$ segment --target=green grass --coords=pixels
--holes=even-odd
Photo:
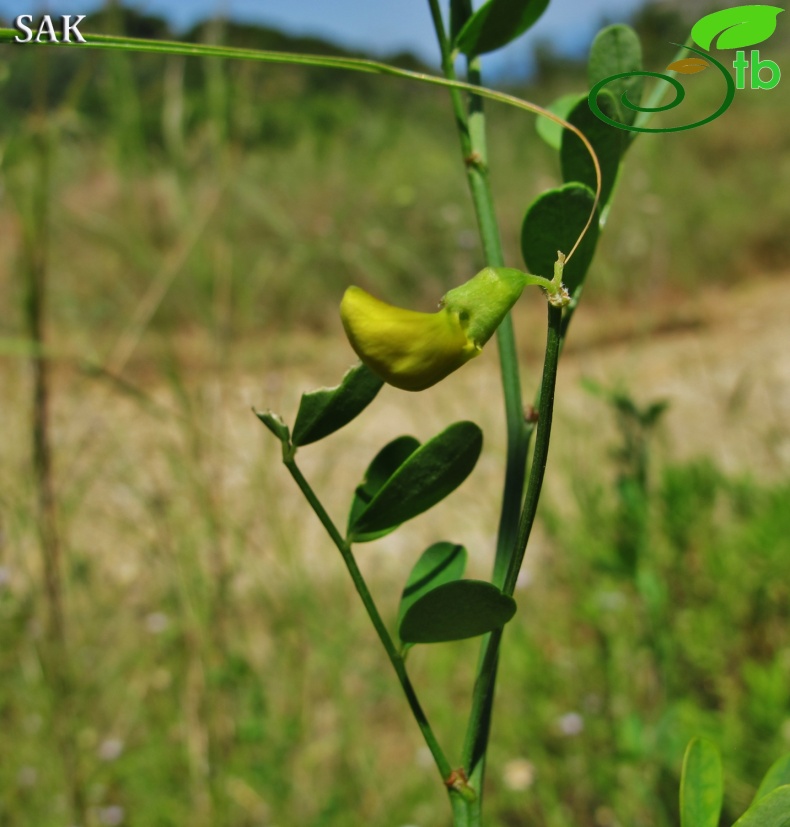
[[[74,688],[67,710],[53,699],[45,671],[38,614],[41,598],[30,491],[22,484],[25,455],[17,449],[4,457],[2,484],[8,582],[0,592],[2,670],[0,768],[3,824],[57,825],[64,820],[64,777],[53,735],[59,725],[74,739],[90,806],[99,820],[107,807],[123,807],[129,825],[348,825],[349,817],[373,824],[442,824],[447,804],[395,683],[332,549],[277,466],[274,443],[253,417],[217,406],[217,394],[243,380],[214,372],[197,382],[181,371],[188,387],[157,391],[183,418],[161,422],[133,402],[103,393],[103,386],[61,375],[57,427],[63,529],[68,539],[67,607]],[[788,746],[788,487],[723,474],[707,461],[684,464],[657,462],[647,509],[649,536],[638,581],[616,568],[611,553],[621,535],[623,514],[616,493],[555,467],[577,487],[576,520],[546,504],[541,555],[531,563],[532,580],[516,593],[521,611],[507,629],[487,792],[492,825],[596,826],[615,813],[619,823],[670,827],[674,814],[682,750],[693,733],[708,733],[722,748],[728,775],[727,816],[739,815],[767,765]],[[452,753],[460,749],[458,721],[467,707],[474,643],[416,648],[408,662],[429,713]],[[385,543],[359,552],[386,617],[394,621],[396,594],[417,551]],[[336,514],[346,508],[335,490],[368,459],[354,456],[339,474],[331,452],[305,449],[303,462]],[[467,537],[454,514],[462,507],[475,524],[475,492],[461,490],[440,513],[415,528],[434,537],[444,519]],[[520,789],[516,768],[528,761],[535,782]],[[491,463],[476,473],[475,486],[486,489]],[[487,566],[473,537],[473,570]],[[352,436],[338,436],[340,452],[352,445]]]

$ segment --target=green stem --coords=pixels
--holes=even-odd
[[[513,594],[536,514],[547,462],[552,423],[557,371],[561,347],[562,309],[548,303],[547,339],[542,380],[540,390],[535,446],[525,500],[519,523],[516,548],[510,561],[503,588],[504,593],[509,595]]]
[[[560,338],[562,310],[549,304],[547,340],[541,386],[535,447],[524,505],[519,522],[516,544],[512,551],[502,591],[512,596],[534,522],[546,467],[552,422],[555,385],[560,351]],[[479,789],[475,783],[484,761],[490,723],[502,630],[490,634],[485,642],[482,659],[473,694],[472,707],[463,753],[463,763],[474,786]]]
[[[656,82],[650,96],[647,101],[643,106],[646,111],[639,112],[634,121],[634,126],[645,127],[655,114],[654,110],[661,104],[662,99],[667,95],[669,83]],[[670,64],[676,62],[686,56],[689,51],[687,47],[694,43],[693,39],[690,35],[686,40],[683,46],[678,49]],[[673,78],[677,76],[678,72],[670,70],[665,70],[663,74]],[[639,134],[637,133],[632,133],[632,140]]]
[[[397,649],[380,615],[361,572],[358,567],[350,546],[342,536],[293,459],[293,448],[284,442],[284,451],[283,462],[332,540],[340,552],[351,578],[398,678],[415,719],[432,754],[437,767],[444,781],[452,774],[452,768],[436,738],[407,673],[403,658]],[[459,796],[455,793],[451,793],[452,801]]]
[[[496,584],[503,582],[509,554],[515,540],[515,528],[518,522],[524,485],[528,441],[523,412],[521,387],[514,329],[509,313],[496,332],[505,406],[507,445],[505,482],[499,527],[493,579]],[[470,115],[466,113],[459,88],[451,87],[450,92],[452,106],[458,129],[462,153],[486,262],[490,266],[504,266],[504,258],[487,167],[485,139],[485,118],[480,97],[470,94]],[[437,0],[429,0],[433,21],[441,51],[443,72],[448,80],[457,82],[451,53]],[[470,80],[474,86],[479,86],[480,76],[476,60],[470,66]]]
[[[503,582],[514,550],[524,488],[529,438],[524,417],[515,335],[512,318],[509,313],[496,332],[504,399],[507,441],[505,478],[492,581],[500,586]],[[504,266],[504,258],[488,172],[484,114],[481,97],[470,94],[469,114],[464,108],[458,88],[451,88],[450,93],[469,185],[486,262],[490,266]],[[463,766],[468,769],[470,784],[477,792],[477,800],[467,805],[463,821],[454,810],[455,826],[481,824],[482,791],[486,752],[493,708],[493,697],[501,631],[487,636],[481,651],[481,660],[472,701],[472,709],[467,727]],[[445,33],[437,0],[429,0],[433,20],[441,52],[443,73],[448,80],[456,81],[452,55]],[[476,86],[480,85],[479,63],[473,60],[469,66],[469,81]]]
[[[472,819],[471,807],[470,803],[463,799],[459,794],[451,798],[452,803],[453,821],[453,827],[473,827],[474,823]]]

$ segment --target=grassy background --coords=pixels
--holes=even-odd
[[[252,404],[292,414],[303,389],[336,382],[350,360],[335,309],[349,282],[427,310],[442,292],[478,270],[480,257],[446,95],[392,80],[218,62],[4,47],[0,126],[2,169],[0,256],[0,434],[0,825],[71,825],[70,802],[79,791],[91,825],[423,825],[448,823],[444,794],[356,600],[324,536],[278,466],[277,447],[248,410]],[[487,801],[491,827],[664,827],[676,823],[677,778],[683,746],[693,733],[708,733],[724,750],[728,793],[723,824],[730,824],[746,805],[763,771],[790,743],[787,466],[722,469],[715,459],[682,459],[624,403],[598,401],[587,462],[558,450],[550,492],[504,650]],[[609,328],[624,324],[628,309],[651,305],[672,312],[677,297],[786,274],[790,209],[787,93],[782,85],[770,93],[740,93],[726,116],[698,131],[639,139],[632,150],[592,272],[585,311]],[[386,391],[359,427],[303,452],[305,469],[340,523],[366,463],[395,429],[427,438],[453,419],[472,417],[485,428],[487,449],[472,480],[432,514],[358,554],[386,616],[392,619],[405,573],[422,547],[443,537],[467,543],[477,577],[489,571],[503,449],[499,409],[481,403],[498,395],[495,378],[462,372],[419,398]],[[52,369],[52,432],[59,529],[63,543],[69,675],[65,691],[49,650],[31,460],[31,378],[24,318],[24,238],[35,231],[44,146],[49,146],[48,211],[48,253],[47,357]],[[519,221],[533,196],[558,180],[557,162],[523,114],[491,109],[492,172],[508,262],[519,266]],[[409,666],[449,752],[458,753],[476,643],[415,649]],[[585,83],[579,69],[543,54],[540,82],[522,93],[541,104]],[[273,33],[206,27],[189,36],[271,48],[326,50],[322,43],[289,43]],[[642,27],[665,39],[682,39],[669,19],[647,16]],[[160,23],[125,15],[129,33],[166,36]],[[543,332],[519,328],[521,346],[531,354]],[[702,85],[692,106],[705,107],[719,92]],[[95,18],[91,30],[120,28],[112,16]]]

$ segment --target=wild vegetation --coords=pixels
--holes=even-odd
[[[278,451],[249,410],[253,404],[293,412],[302,392],[341,374],[354,357],[341,337],[336,305],[349,282],[425,309],[482,265],[445,94],[399,81],[300,68],[2,45],[0,89],[0,360],[0,722],[0,825],[54,827],[82,814],[87,824],[144,827],[278,825],[427,824],[446,824],[446,804],[421,772],[403,771],[427,759],[333,551],[282,476],[271,473]],[[790,610],[787,465],[723,468],[718,456],[679,457],[658,398],[604,385],[587,397],[601,425],[588,429],[599,473],[593,481],[561,447],[549,474],[559,481],[539,513],[539,545],[518,591],[519,615],[508,625],[486,797],[492,827],[668,827],[676,824],[679,766],[689,737],[703,733],[719,743],[727,775],[723,825],[743,812],[768,765],[790,745]],[[647,304],[668,311],[655,325],[675,325],[675,305],[755,280],[786,278],[789,247],[788,109],[778,104],[771,94],[741,94],[726,115],[698,131],[639,139],[632,152],[587,284],[593,315],[625,337],[641,334],[623,321]],[[552,157],[525,114],[490,106],[492,175],[507,259],[517,259],[523,206],[551,181]],[[415,523],[418,542],[438,527],[466,531],[487,547],[496,524],[497,463],[503,451],[498,412],[477,412],[493,453],[449,504]],[[437,730],[452,744],[469,697],[445,690],[472,680],[473,641],[410,656],[410,667]],[[473,377],[459,374],[409,409],[383,393],[398,427],[426,438],[450,418],[462,419],[481,388],[483,366]],[[342,511],[336,463],[353,486],[388,429],[371,422],[356,442],[339,433],[334,453],[305,454],[305,463],[330,508]],[[187,37],[293,51],[332,52],[327,45],[229,25],[209,24]],[[372,587],[385,596],[414,550],[393,539],[361,562]],[[582,70],[544,53],[539,76],[523,96],[544,104],[580,82]],[[52,484],[51,512],[61,569],[60,617],[53,618],[41,490],[44,477]],[[52,454],[43,461],[35,417],[36,365],[48,367]],[[163,23],[121,13],[130,35],[169,37]],[[769,410],[777,446],[788,438],[782,416]],[[65,642],[68,667],[52,657],[52,635]],[[43,351],[30,338],[36,312],[45,332]],[[645,12],[640,33],[657,32],[658,12]],[[117,8],[89,30],[120,26]],[[663,16],[660,40],[683,24]],[[44,283],[46,300],[36,311],[34,285]],[[529,353],[536,339],[524,328],[519,345]],[[491,561],[472,558],[471,569],[486,572]],[[775,61],[789,53],[777,35]],[[646,55],[661,52],[648,37]]]

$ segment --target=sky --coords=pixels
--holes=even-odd
[[[427,0],[177,0],[124,0],[140,12],[165,17],[176,30],[185,30],[198,21],[220,13],[233,20],[270,25],[292,34],[320,36],[352,50],[367,51],[382,58],[400,51],[411,51],[431,66],[438,66],[438,54]],[[509,47],[484,58],[484,68],[492,75],[528,75],[531,67],[530,55],[537,40],[549,40],[560,54],[579,55],[585,51],[602,22],[626,22],[644,0],[551,0],[549,8],[531,31]],[[77,14],[92,11],[102,5],[101,0],[51,0],[47,3],[30,0],[0,0],[0,15],[10,22],[17,14]],[[448,7],[448,0],[440,0],[444,9]],[[475,9],[482,4],[482,0],[474,0]]]

